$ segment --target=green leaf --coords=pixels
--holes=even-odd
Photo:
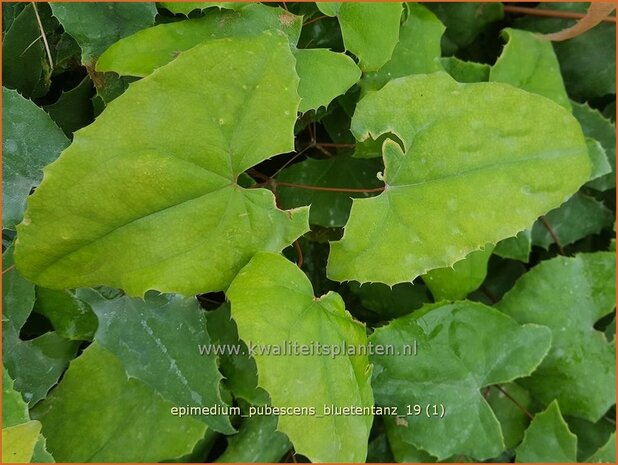
[[[590,180],[594,180],[608,174],[611,174],[613,170],[612,166],[609,161],[604,148],[599,141],[591,138],[586,138],[592,168]]]
[[[15,89],[28,98],[40,97],[46,93],[50,85],[50,72],[46,57],[43,43],[40,39],[41,32],[37,22],[33,4],[27,4],[14,19],[7,31],[3,36],[2,44],[3,64],[2,84],[8,88]]]
[[[279,30],[287,34],[291,45],[295,45],[299,39],[302,22],[302,17],[294,15],[281,8],[274,8],[259,4],[250,4],[238,11],[210,11],[202,18],[163,24],[142,30],[113,44],[98,60],[96,66],[97,71],[112,71],[118,74],[143,77],[148,75],[158,68],[168,63],[184,52],[209,39],[257,35],[268,29]]]
[[[293,165],[286,169],[277,177],[277,181],[288,183],[315,186],[327,188],[352,189],[368,189],[377,188],[382,185],[376,175],[381,168],[380,160],[361,160],[343,155],[322,160],[314,159],[309,159]],[[340,227],[346,224],[352,203],[352,197],[368,197],[373,194],[366,192],[342,192],[311,190],[282,185],[277,187],[281,207],[287,209],[311,204],[310,223],[327,227]]]
[[[227,293],[232,305],[232,316],[237,323],[240,337],[249,344],[282,350],[290,343],[309,349],[316,340],[323,346],[342,348],[342,344],[359,348],[367,343],[365,328],[346,312],[343,301],[338,294],[332,292],[315,299],[310,281],[294,264],[275,254],[259,253],[237,275]],[[322,415],[324,405],[367,407],[374,405],[370,384],[371,370],[366,354],[338,356],[316,354],[304,356],[290,354],[274,355],[260,354],[257,349],[254,354],[258,369],[259,384],[268,392],[275,407],[315,407],[317,415]],[[354,416],[316,415],[302,416],[279,416],[278,429],[289,437],[297,453],[304,455],[314,462],[339,461],[364,461],[372,418],[371,414]]]
[[[356,2],[343,2],[338,6],[328,7],[326,15],[336,13],[341,29],[345,48],[359,58],[359,65],[363,72],[377,71],[389,61],[399,40],[399,33],[400,21],[403,9],[401,2],[383,3],[368,2],[364,3]],[[319,8],[324,9],[324,3],[320,3]]]
[[[341,8],[342,2],[316,2],[316,5],[321,12],[325,15],[332,17],[337,16]]]
[[[71,291],[65,290],[53,290],[37,287],[36,292],[37,299],[35,311],[45,316],[52,324],[57,333],[64,338],[72,340],[91,341],[97,328],[97,319],[90,306],[77,295]]]
[[[355,199],[342,241],[332,243],[327,273],[331,279],[392,284],[408,281],[432,269],[449,266],[488,243],[495,243],[528,227],[539,216],[562,203],[589,178],[590,164],[586,145],[577,122],[567,111],[549,100],[500,83],[459,84],[444,72],[396,79],[379,91],[369,94],[359,102],[352,123],[352,131],[360,141],[392,133],[403,143],[403,148],[391,139],[383,145],[385,191],[372,199]],[[483,138],[470,139],[470,131],[483,134]],[[389,266],[374,266],[377,262]]]
[[[49,450],[59,462],[154,462],[176,458],[191,452],[193,446],[205,435],[206,425],[192,418],[178,417],[171,415],[171,405],[139,380],[127,377],[123,366],[118,359],[95,342],[86,349],[81,356],[72,362],[61,383],[49,396],[32,410],[33,417],[41,421]]]
[[[336,97],[343,94],[359,80],[361,72],[352,59],[343,53],[337,53],[324,49],[303,49],[295,52],[297,73],[301,78],[298,90],[301,100],[299,111],[304,112],[311,110],[316,110],[323,106],[325,107]]]
[[[456,57],[442,57],[441,61],[443,68],[456,80],[463,83],[486,82],[490,79],[489,78],[491,68],[488,64],[469,61],[464,61]]]
[[[507,449],[511,449],[518,445],[523,438],[529,420],[525,413],[522,411],[522,407],[526,409],[530,409],[531,399],[529,393],[524,389],[514,383],[509,383],[499,388],[490,389],[486,399],[496,417],[500,423],[505,445]]]
[[[248,5],[247,3],[241,2],[229,2],[225,1],[223,2],[163,2],[159,3],[162,7],[175,14],[182,14],[188,17],[191,12],[197,10],[202,10],[215,7],[222,9],[238,10]]]
[[[3,228],[14,230],[16,225],[21,221],[26,207],[26,198],[34,187],[38,186],[42,178],[42,168],[56,159],[62,150],[68,146],[69,142],[66,137],[45,111],[13,90],[9,90],[3,87],[2,92],[3,121],[2,149],[3,153],[2,182],[3,197],[2,202],[2,218]]]
[[[543,262],[524,275],[498,305],[499,309],[522,323],[534,323],[548,326],[552,331],[552,347],[550,353],[532,376],[518,382],[546,404],[557,398],[564,413],[581,417],[594,422],[600,418],[615,401],[615,349],[613,344],[608,343],[602,332],[594,330],[593,324],[605,315],[613,311],[615,304],[615,254],[607,251],[590,254],[581,254],[573,258],[559,257]]]
[[[553,401],[544,412],[536,414],[525,434],[523,441],[516,449],[517,454],[516,461],[520,463],[548,462],[569,463],[576,461],[577,438],[569,429],[561,414],[558,402]]]
[[[616,463],[616,433],[614,432],[610,437],[605,445],[603,446],[590,457],[585,462],[592,463]]]
[[[284,455],[292,447],[286,435],[277,430],[277,417],[273,416],[254,416],[243,420],[239,428],[238,433],[232,436],[227,436],[228,445],[222,455],[217,458],[216,463],[272,463],[281,461]]]
[[[616,159],[616,125],[607,119],[598,111],[592,108],[587,104],[580,104],[572,101],[573,113],[581,125],[584,133],[587,137],[592,138],[600,142],[606,153],[608,161],[612,168],[612,173],[605,175],[586,184],[590,187],[596,190],[603,191],[616,187],[615,175]]]
[[[62,129],[65,133],[69,137],[77,130],[91,123],[94,118],[91,98],[93,91],[93,83],[89,77],[85,77],[77,86],[61,94],[57,101],[44,107],[51,117]]]
[[[33,405],[45,397],[50,388],[55,385],[69,362],[75,355],[79,344],[60,337],[54,332],[46,333],[36,338],[24,341],[20,339],[20,332],[32,310],[35,297],[33,284],[25,280],[13,265],[13,250],[11,246],[3,255],[3,313],[2,330],[3,334],[2,343],[3,363],[11,377],[15,380],[15,389],[22,393],[24,400]]]
[[[3,365],[2,370],[2,427],[4,428],[13,426],[24,423],[30,420],[28,410],[28,405],[24,401],[20,393],[14,389],[14,382]]]
[[[493,246],[487,246],[482,250],[472,252],[465,258],[455,263],[452,267],[438,268],[430,271],[423,276],[423,280],[431,292],[435,301],[463,299],[471,292],[478,288],[484,282],[487,272],[487,264],[493,250]]]
[[[223,386],[233,394],[235,398],[244,400],[255,405],[267,404],[269,400],[268,395],[262,388],[258,387],[257,367],[254,359],[248,355],[248,349],[245,343],[239,339],[236,323],[231,318],[230,305],[226,303],[216,310],[207,312],[206,316],[208,333],[211,338],[211,346],[236,346],[240,348],[238,355],[225,353],[218,356],[219,368],[223,376]]]
[[[592,29],[571,39],[554,43],[553,47],[559,60],[562,73],[569,95],[578,99],[588,99],[602,96],[606,94],[615,94],[616,70],[615,72],[616,52],[615,46],[616,28],[615,24],[601,23]],[[567,28],[575,24],[575,19],[543,18],[532,16],[527,16],[514,22],[518,27],[537,32],[548,33],[556,32]],[[538,9],[548,9],[584,13],[588,7],[588,2],[538,3]]]
[[[30,463],[36,443],[39,437],[39,433],[41,429],[41,424],[37,421],[29,421],[29,422],[6,428],[2,428],[2,463]]]
[[[504,82],[527,91],[548,97],[570,111],[571,107],[560,72],[559,64],[550,41],[541,38],[534,34],[527,31],[508,28],[502,32],[502,36],[507,42],[500,56],[491,69],[489,80],[496,82]]]
[[[432,10],[446,27],[445,34],[442,43],[442,49],[448,55],[452,54],[459,48],[465,47],[473,42],[478,35],[490,24],[503,18],[504,14],[502,3],[461,2],[463,3],[427,3],[427,7]]]
[[[157,11],[154,3],[70,3],[52,2],[50,4],[54,16],[59,20],[66,32],[76,40],[82,51],[82,63],[86,65],[93,65],[95,60],[111,45],[124,37],[128,36],[142,29],[153,25]]]
[[[515,236],[500,241],[496,246],[493,253],[501,257],[517,260],[527,263],[528,262],[531,249],[531,232],[529,228],[520,232]]]
[[[441,51],[440,46],[440,40],[445,28],[435,15],[424,6],[414,3],[407,3],[408,15],[406,20],[401,26],[399,34],[399,40],[393,51],[391,59],[376,72],[367,74],[360,83],[365,91],[372,90],[378,90],[391,80],[397,78],[413,74],[430,73],[443,70],[440,60]]]
[[[218,370],[215,354],[201,355],[199,345],[209,345],[211,341],[206,329],[206,319],[195,298],[185,298],[175,295],[155,295],[147,294],[144,300],[124,296],[109,301],[92,291],[83,296],[92,307],[97,316],[99,323],[95,339],[99,344],[117,357],[129,377],[142,381],[165,399],[175,405],[219,406],[223,411],[225,406],[218,391],[222,377]],[[226,415],[211,415],[200,418],[213,429],[227,433],[235,432]]]
[[[384,419],[389,446],[395,461],[401,463],[432,463],[437,462],[436,458],[430,454],[407,442],[408,430],[404,425],[407,420],[387,415]]]
[[[550,331],[546,328],[534,325],[521,326],[513,320],[482,304],[466,301],[429,305],[376,330],[368,340],[375,345],[393,345],[396,355],[374,355],[370,360],[375,364],[373,384],[377,405],[396,406],[403,417],[398,423],[399,437],[407,443],[432,455],[441,460],[456,454],[468,455],[478,460],[497,456],[505,447],[499,423],[479,390],[492,384],[505,383],[529,374],[538,366],[550,347]],[[407,405],[421,405],[421,415],[407,415]],[[439,413],[444,406],[444,416],[427,418],[426,411],[432,411],[435,404]],[[417,343],[418,351],[413,357],[405,354],[405,347]],[[461,427],[466,424],[466,434],[461,434]]]
[[[384,284],[378,283],[370,283],[360,284],[356,282],[350,282],[348,286],[351,292],[359,298],[361,304],[366,308],[376,313],[376,320],[388,320],[405,315],[419,308],[425,303],[430,301],[431,297],[426,286],[421,283],[403,283],[390,287]]]
[[[590,457],[607,444],[615,430],[615,422],[608,415],[599,421],[594,423],[575,417],[568,417],[565,419],[569,425],[569,429],[577,436],[577,459],[581,462],[588,462]]]
[[[44,182],[30,199],[26,219],[19,228],[15,259],[23,274],[45,288],[69,288],[105,285],[124,289],[130,295],[141,295],[150,289],[187,295],[225,289],[239,270],[260,250],[279,251],[307,230],[308,208],[284,212],[276,208],[272,193],[264,189],[242,189],[235,181],[243,171],[275,154],[287,152],[293,148],[292,134],[299,100],[296,91],[298,79],[294,71],[294,61],[286,39],[268,32],[258,37],[212,40],[183,54],[170,64],[136,83],[88,127],[81,130],[57,162],[47,167]],[[197,74],[193,72],[197,67],[205,70]],[[60,214],[64,221],[55,221]]]
[[[594,198],[581,193],[577,193],[561,206],[545,215],[544,220],[550,227],[562,246],[571,244],[587,236],[600,233],[604,229],[611,228],[615,220],[614,213]],[[548,249],[556,241],[548,229],[541,221],[537,221],[532,227],[532,244]]]

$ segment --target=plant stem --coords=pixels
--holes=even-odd
[[[561,255],[566,255],[565,252],[557,235],[553,228],[546,218],[545,216],[541,216],[539,219],[551,236],[554,242],[557,246]]]
[[[525,14],[528,15],[554,18],[573,19],[583,19],[586,14],[577,12],[566,11],[547,9],[543,9],[527,7],[504,5],[504,12]],[[616,17],[608,16],[602,20],[603,22],[616,23]]]
[[[500,391],[510,400],[527,416],[532,420],[534,419],[534,416],[523,406],[513,397],[505,390],[500,386],[498,385],[494,385],[492,386],[496,388]]]

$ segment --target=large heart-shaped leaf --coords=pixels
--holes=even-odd
[[[384,134],[393,134],[403,145],[388,139],[383,145],[385,191],[375,198],[355,199],[342,241],[332,243],[328,267],[329,278],[337,280],[379,281],[388,284],[409,281],[431,269],[448,266],[487,244],[509,237],[530,226],[537,217],[567,200],[589,177],[590,165],[586,143],[578,123],[565,109],[546,99],[500,83],[459,84],[445,73],[415,75],[392,81],[379,91],[369,94],[359,102],[352,123],[352,130],[358,140],[375,139]]]
[[[258,250],[279,251],[308,229],[308,208],[286,211],[277,210],[272,193],[264,189],[243,189],[235,182],[243,171],[273,155],[293,149],[293,128],[299,103],[294,60],[286,38],[269,32],[257,37],[211,40],[179,56],[176,60],[133,85],[90,126],[77,133],[73,143],[54,164],[47,166],[42,184],[29,201],[24,222],[19,226],[15,260],[25,276],[38,284],[52,288],[86,287],[101,284],[122,288],[130,295],[140,295],[150,289],[188,294],[225,289],[235,275]]]
[[[398,422],[399,433],[397,437],[415,448],[419,448],[442,460],[455,454],[468,455],[480,460],[496,456],[505,448],[499,422],[479,390],[485,386],[508,382],[531,373],[541,361],[549,349],[551,337],[549,329],[534,325],[519,325],[513,320],[482,304],[464,301],[450,304],[433,304],[396,320],[374,332],[369,340],[376,346],[389,344],[394,346],[395,355],[374,355],[371,360],[375,365],[373,384],[377,404],[387,406],[397,406],[404,419]],[[415,356],[406,355],[406,346],[417,344],[417,352]],[[444,415],[433,416],[426,412],[434,412],[434,405],[439,413],[444,408]],[[415,405],[421,406],[419,414],[407,407]]]
[[[333,405],[340,407],[369,407],[374,404],[370,383],[371,371],[366,352],[361,353],[359,348],[367,343],[366,329],[347,313],[340,295],[331,292],[319,298],[314,297],[311,281],[295,265],[280,255],[261,253],[255,256],[247,266],[240,271],[227,292],[232,305],[232,316],[237,323],[240,337],[254,347],[253,352],[257,364],[259,383],[270,395],[273,406],[287,408],[302,407],[315,409],[314,415],[281,415],[277,427],[289,437],[296,451],[315,462],[364,461],[367,453],[366,445],[372,422],[372,415],[325,415],[324,405]],[[356,350],[355,355],[348,352],[332,355],[337,348],[341,349],[343,344]],[[314,342],[329,349],[329,353],[319,352]],[[299,350],[308,349],[304,355],[292,352],[294,344]]]

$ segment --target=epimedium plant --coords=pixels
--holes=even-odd
[[[308,460],[315,462],[558,461],[615,462],[615,231],[615,70],[614,25],[603,23],[584,34],[555,45],[536,33],[566,29],[573,20],[516,15],[501,4],[335,3],[170,3],[3,4],[3,461],[119,462],[196,461],[246,462]],[[273,347],[286,342],[358,347],[395,346],[393,354],[358,352],[338,356],[252,353],[249,346]],[[357,414],[324,415],[323,406],[360,408]],[[582,3],[538,7],[584,13]],[[208,414],[178,414],[180,407],[208,407]],[[248,415],[256,407],[278,409],[279,415]],[[204,347],[239,347],[238,353],[206,351]],[[597,75],[578,73],[585,59]],[[301,406],[313,414],[288,414]]]

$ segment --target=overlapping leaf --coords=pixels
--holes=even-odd
[[[275,207],[273,194],[263,189],[243,189],[235,182],[242,172],[270,156],[292,150],[292,133],[299,101],[296,91],[298,79],[294,71],[294,61],[285,37],[266,33],[257,37],[209,41],[181,55],[174,62],[136,83],[91,125],[78,133],[74,141],[57,162],[47,167],[42,185],[30,199],[26,219],[18,230],[16,260],[22,273],[43,287],[58,288],[84,287],[103,284],[124,289],[130,295],[140,295],[150,289],[188,294],[225,289],[235,274],[258,250],[279,251],[307,230],[307,208],[284,212]]]
[[[278,429],[289,437],[297,453],[305,455],[314,462],[331,461],[364,461],[366,454],[366,446],[372,421],[372,415],[343,416],[323,415],[323,405],[368,407],[374,404],[370,383],[371,371],[366,354],[359,353],[359,347],[367,343],[365,328],[346,312],[343,301],[339,295],[332,292],[315,299],[310,280],[292,263],[279,255],[262,253],[256,255],[234,280],[227,293],[232,305],[232,316],[237,323],[240,336],[247,343],[274,350],[284,350],[283,344],[295,344],[309,348],[317,341],[323,346],[353,346],[357,351],[355,355],[312,354],[303,356],[286,353],[260,353],[259,347],[254,354],[258,369],[259,384],[269,393],[273,407],[315,407],[316,415],[303,416],[285,415],[278,418]]]
[[[615,308],[615,255],[609,251],[590,254],[581,254],[573,258],[559,257],[543,262],[524,275],[499,303],[498,308],[521,323],[534,323],[548,326],[552,331],[552,349],[541,365],[532,376],[519,382],[537,398],[547,404],[557,398],[563,413],[597,421],[615,402],[615,342],[609,344],[603,334],[592,327],[600,319]]]
[[[395,355],[375,355],[370,359],[375,365],[372,385],[378,405],[397,406],[406,420],[398,422],[399,438],[415,448],[419,448],[440,460],[459,453],[480,460],[496,456],[504,450],[504,442],[499,423],[479,390],[488,385],[508,382],[529,374],[537,367],[549,349],[551,336],[549,329],[535,325],[520,326],[513,320],[482,304],[463,301],[450,304],[434,304],[393,321],[389,325],[376,329],[369,339],[374,345],[389,344],[395,346]],[[444,417],[428,418],[425,414],[426,405],[444,406]],[[407,405],[422,405],[422,415],[407,415]],[[413,358],[405,353],[405,347],[415,342],[419,346]],[[466,425],[466,434],[461,433],[462,425]]]
[[[7,229],[13,229],[21,221],[26,205],[26,198],[30,193],[31,189],[39,185],[42,178],[42,168],[56,159],[62,150],[68,146],[69,142],[60,129],[46,113],[32,102],[24,98],[15,91],[2,88],[3,105],[2,164],[2,228]]]
[[[178,458],[192,452],[194,445],[207,434],[205,424],[190,417],[179,418],[170,414],[171,405],[139,380],[128,378],[123,366],[116,357],[95,342],[85,350],[81,356],[72,362],[61,383],[49,396],[32,410],[33,417],[42,423],[42,430],[47,439],[48,448],[58,462],[154,462]]]
[[[130,377],[139,379],[168,401],[176,405],[214,406],[225,407],[218,390],[222,377],[218,370],[215,354],[201,354],[198,347],[210,345],[211,340],[206,330],[206,319],[195,298],[185,298],[175,295],[147,295],[145,300],[124,297],[108,300],[91,290],[87,295],[82,294],[98,317],[99,323],[95,339],[100,345],[116,356]],[[214,415],[201,418],[213,429],[227,433],[234,433],[228,417],[224,415]]]
[[[459,84],[444,72],[428,75],[416,75],[392,81],[379,91],[369,94],[359,102],[352,124],[352,132],[360,141],[388,134],[402,142],[403,147],[393,140],[387,140],[383,145],[385,191],[372,199],[355,199],[342,241],[332,243],[328,266],[329,278],[337,280],[377,281],[389,284],[408,281],[432,269],[449,266],[488,243],[495,243],[528,227],[539,216],[562,203],[589,178],[590,166],[586,143],[576,120],[563,108],[546,99],[500,83]],[[470,138],[471,134],[483,134],[482,138]]]

